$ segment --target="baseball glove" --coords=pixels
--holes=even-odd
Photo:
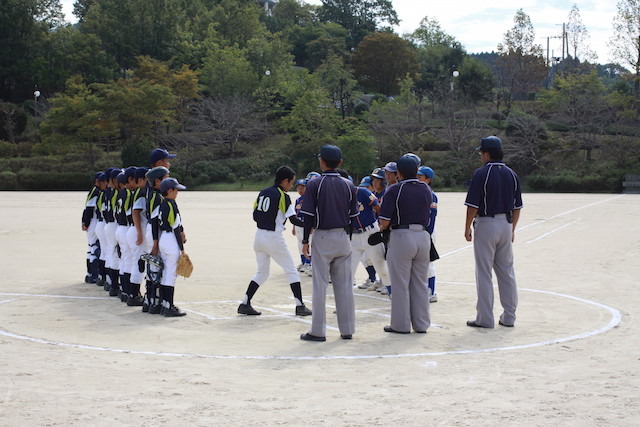
[[[176,269],[177,274],[186,278],[190,277],[192,273],[193,269],[193,265],[188,255],[185,253],[180,256],[178,261],[177,270]]]

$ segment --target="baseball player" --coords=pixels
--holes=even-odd
[[[309,237],[313,228],[314,232],[313,249],[313,311],[311,329],[299,337],[306,341],[326,341],[326,290],[330,280],[333,285],[338,325],[342,339],[351,339],[355,329],[355,310],[352,283],[351,262],[351,246],[348,232],[351,228],[353,219],[358,216],[355,188],[349,180],[341,177],[336,170],[342,163],[342,153],[339,147],[332,145],[325,145],[320,149],[319,160],[320,166],[323,172],[321,177],[308,182],[301,212],[305,215],[304,227],[303,250],[304,256],[309,256]]]
[[[427,277],[428,266],[430,261],[430,238],[427,228],[429,224],[429,208],[432,202],[431,189],[416,179],[417,171],[419,164],[415,158],[410,156],[404,156],[397,160],[397,173],[399,182],[387,188],[379,215],[382,230],[391,230],[388,244],[387,261],[393,289],[393,297],[391,301],[391,324],[383,328],[385,332],[408,334],[412,327],[416,333],[425,333],[430,325],[430,318]]]
[[[376,214],[380,209],[380,205],[377,198],[368,188],[369,181],[364,179],[356,189],[356,196],[358,203],[358,208],[359,214],[353,222],[353,227],[351,240],[352,252],[351,262],[352,266],[352,274],[355,275],[359,261],[363,259],[370,260],[375,268],[373,285],[375,285],[375,271],[380,275],[380,286],[385,290],[384,295],[388,294],[386,286],[390,286],[390,281],[387,267],[385,259],[385,252],[384,245],[380,244],[373,246],[368,244],[368,239],[371,235],[380,231]]]
[[[297,270],[302,273],[311,274],[311,260],[306,258],[302,253],[302,249],[303,227],[297,226],[292,227],[292,234],[297,237],[299,251],[302,264],[298,265]],[[306,179],[300,179],[296,181],[295,188],[299,195],[294,204],[294,208],[296,213],[296,217],[302,222],[303,220],[303,216],[300,212],[306,186]]]
[[[86,255],[86,266],[87,272],[85,278],[85,283],[96,283],[98,279],[99,266],[98,263],[100,249],[98,237],[95,231],[97,225],[99,213],[97,207],[98,201],[101,196],[101,180],[105,175],[101,172],[97,172],[94,177],[94,184],[88,194],[82,216],[82,222],[81,227],[87,234],[88,249]]]
[[[99,180],[100,193],[96,202],[96,210],[97,220],[95,232],[99,242],[100,248],[98,259],[98,279],[95,283],[99,286],[104,287],[106,283],[105,257],[106,251],[106,246],[104,230],[105,222],[103,213],[105,202],[105,194],[107,187],[107,177],[111,171],[111,167],[104,172],[101,173]]]
[[[384,167],[385,178],[388,186],[390,186],[398,182],[398,178],[397,173],[398,170],[396,162],[388,162]]]
[[[145,243],[145,252],[154,255],[158,255],[159,251],[159,226],[158,222],[160,209],[159,208],[163,199],[160,190],[160,183],[169,176],[169,170],[162,166],[150,169],[146,174],[147,181],[149,186],[145,201],[145,214],[147,222],[144,241]],[[160,314],[162,306],[161,305],[158,285],[147,276],[145,299],[141,310],[150,314]]]
[[[259,194],[254,204],[253,218],[257,225],[254,241],[254,247],[258,269],[249,285],[237,312],[246,315],[258,315],[262,314],[251,306],[251,300],[261,285],[268,279],[271,259],[281,266],[287,275],[296,304],[295,314],[299,316],[307,316],[313,313],[303,304],[299,273],[296,268],[283,236],[284,224],[288,218],[294,225],[302,227],[303,223],[297,218],[294,207],[287,192],[291,189],[295,181],[295,172],[289,166],[281,166],[276,171],[274,185],[263,190]]]
[[[494,298],[491,270],[495,271],[503,311],[499,319],[499,324],[506,327],[513,327],[516,319],[516,310],[518,299],[513,260],[512,243],[514,239],[516,226],[520,216],[520,211],[523,206],[520,182],[517,174],[502,162],[503,157],[502,142],[498,137],[490,136],[482,139],[478,149],[483,166],[475,171],[466,198],[467,213],[464,233],[467,241],[472,241],[472,223],[476,232],[473,241],[476,276],[477,302],[476,308],[477,312],[475,320],[467,321],[467,325],[471,327],[494,328],[493,308]]]
[[[108,290],[110,296],[117,296],[119,288],[119,269],[120,259],[117,252],[116,232],[118,225],[115,219],[116,204],[118,193],[121,188],[117,178],[122,171],[121,169],[115,168],[110,173],[107,190],[105,192],[105,200],[103,214],[105,221],[104,231],[106,244],[106,251],[105,268],[107,275],[107,284],[104,290]]]
[[[169,170],[171,166],[170,160],[176,157],[177,155],[168,153],[166,149],[156,148],[150,154],[149,163],[151,168],[160,167],[160,166],[164,167]]]
[[[144,212],[146,208],[146,196],[148,189],[145,176],[148,170],[145,166],[136,169],[134,175],[135,189],[133,192],[130,213],[127,217],[129,225],[126,236],[129,251],[128,260],[128,271],[130,272],[128,296],[127,301],[127,306],[143,306],[143,299],[140,293],[140,288],[144,273],[144,263],[140,264],[140,258],[145,251],[144,237],[147,223]]]
[[[430,209],[430,222],[427,230],[431,236],[432,242],[435,242],[435,225],[437,213],[438,198],[432,187],[432,181],[434,177],[434,171],[429,166],[423,166],[418,169],[417,175],[417,179],[427,184],[432,192],[432,203]],[[438,298],[435,289],[435,281],[436,271],[434,262],[430,262],[428,274],[428,284],[430,292],[430,297],[429,302],[432,303],[437,302]]]
[[[130,280],[131,272],[129,269],[129,260],[130,248],[126,237],[129,226],[129,222],[128,218],[132,205],[132,196],[136,186],[134,175],[136,171],[136,167],[129,167],[117,177],[118,183],[123,186],[119,191],[116,204],[115,218],[118,225],[116,231],[116,240],[120,250],[119,257],[120,255],[119,271],[120,287],[118,295],[121,301],[126,303],[130,292]]]
[[[162,308],[161,313],[166,317],[178,317],[185,316],[187,313],[179,309],[174,303],[175,284],[177,277],[177,266],[180,255],[184,253],[184,243],[186,243],[186,238],[179,210],[176,201],[179,190],[183,190],[187,189],[174,178],[166,178],[160,184],[160,190],[163,197],[164,198],[159,207],[159,216],[158,223],[160,232],[159,243],[159,248],[160,256],[164,263],[164,268],[160,286],[160,291]]]

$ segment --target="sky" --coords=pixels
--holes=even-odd
[[[445,32],[455,37],[465,48],[470,53],[488,52],[495,51],[507,31],[514,26],[513,19],[518,9],[522,8],[526,14],[530,16],[536,35],[537,41],[546,52],[547,37],[560,36],[562,32],[562,23],[566,23],[573,4],[577,4],[584,24],[590,37],[590,48],[598,54],[597,62],[604,64],[612,60],[607,44],[613,33],[612,22],[617,10],[615,0],[516,0],[451,0],[447,1],[437,0],[391,0],[401,22],[395,29],[400,35],[412,32],[419,26],[421,20],[426,16],[437,19]],[[74,0],[61,0],[67,21],[75,22],[75,18],[72,14]],[[561,40],[553,37],[550,41],[550,56],[561,56]],[[321,0],[304,0],[309,4],[321,4]]]

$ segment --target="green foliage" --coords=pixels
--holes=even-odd
[[[343,167],[351,173],[354,177],[359,178],[369,174],[375,167],[377,158],[377,154],[375,150],[375,141],[364,125],[353,119],[349,119],[341,123],[340,133],[335,144],[341,148],[344,160]]]
[[[205,87],[206,92],[213,96],[230,96],[234,94],[247,95],[252,94],[257,87],[258,81],[256,73],[252,69],[249,62],[245,57],[244,52],[234,47],[225,47],[211,52],[204,60],[204,65],[202,71],[202,81]]]

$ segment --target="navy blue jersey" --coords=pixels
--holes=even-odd
[[[345,228],[349,227],[352,219],[358,215],[356,194],[354,185],[346,178],[341,177],[339,173],[333,170],[326,170],[321,176],[308,182],[301,210],[303,214],[314,218],[314,222],[313,227],[317,229],[328,229]]]
[[[431,234],[433,234],[434,229],[436,220],[438,199],[436,194],[432,191],[432,203],[430,207],[429,214],[430,219],[429,224],[428,228],[427,226],[427,231]]]
[[[253,218],[256,223],[258,228],[266,230],[276,231],[280,231],[284,230],[284,224],[289,216],[295,216],[295,210],[292,204],[289,195],[285,193],[280,186],[275,185],[262,190],[254,203]]]
[[[424,183],[414,179],[407,179],[390,186],[386,190],[379,214],[380,219],[389,220],[391,226],[398,225],[407,225],[416,224],[423,225],[425,228],[429,226],[430,216],[430,209],[433,199],[430,187]]]
[[[359,214],[354,221],[354,229],[359,229],[367,227],[371,225],[377,221],[376,214],[372,207],[378,206],[378,199],[374,194],[364,187],[356,187],[356,196],[358,203],[358,210]]]
[[[482,167],[477,169],[474,173],[465,202],[465,205],[478,209],[478,216],[492,216],[496,214],[504,214],[523,207],[519,178],[511,169],[501,162],[489,161]]]
[[[103,214],[104,220],[108,223],[115,222],[115,210],[116,202],[118,194],[117,190],[116,190],[111,187],[107,187],[103,195]]]
[[[128,212],[131,206],[132,194],[131,190],[124,188],[118,192],[114,214],[116,222],[120,225],[129,225],[128,216]]]
[[[163,199],[159,207],[158,225],[160,230],[168,232],[173,232],[177,241],[180,250],[184,250],[181,233],[183,232],[182,220],[180,214],[176,201],[172,199]]]
[[[304,216],[301,212],[302,204],[305,196],[301,196],[295,200],[294,209],[296,213],[297,218],[301,221],[304,221]]]

